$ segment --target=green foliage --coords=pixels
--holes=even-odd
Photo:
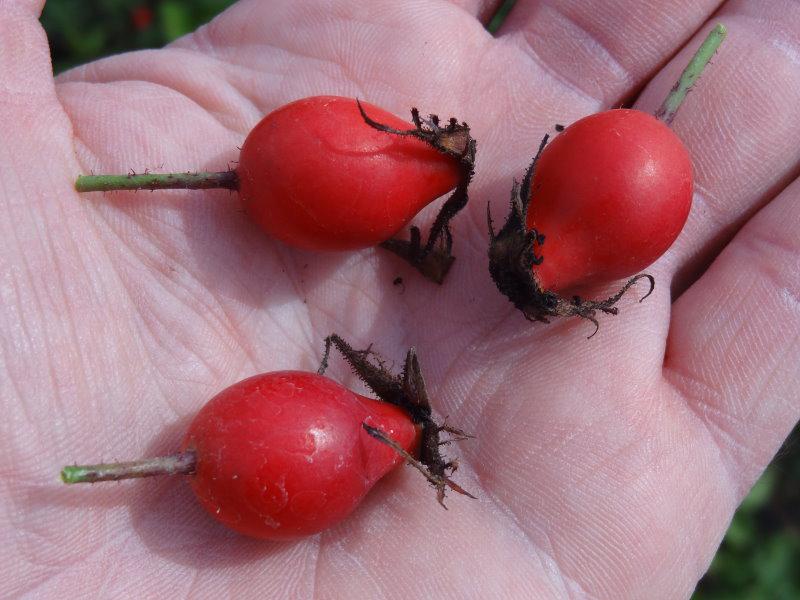
[[[232,4],[234,0],[164,0],[160,1],[130,0],[50,0],[46,3],[41,20],[49,36],[55,72],[60,71],[96,58],[134,49],[159,47],[195,29]]]
[[[800,427],[798,427],[773,463],[756,484],[737,512],[707,574],[701,582],[694,596],[694,600],[795,600],[800,598],[800,491]]]
[[[800,450],[800,427],[796,429],[780,456],[756,485],[737,513],[707,575],[699,585],[693,600],[795,600],[800,598]],[[159,47],[195,29],[232,4],[234,0],[48,0],[41,20],[49,36],[56,72],[107,55],[140,48]],[[505,0],[487,28],[496,32],[513,7],[515,0]]]

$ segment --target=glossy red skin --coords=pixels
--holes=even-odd
[[[358,395],[327,378],[313,373],[294,371],[283,371],[258,375],[237,383],[210,400],[195,417],[183,442],[182,449],[193,449],[197,455],[196,473],[191,477],[191,485],[199,501],[212,516],[229,527],[245,535],[270,540],[289,540],[311,535],[333,526],[351,513],[378,480],[403,460],[395,451],[367,434],[361,426],[365,422],[384,431],[410,452],[415,452],[418,441],[417,430],[405,412],[394,406]]]
[[[240,194],[246,211],[267,233],[294,247],[316,250],[347,250],[374,246],[394,236],[425,206],[456,186],[460,175],[457,161],[415,138],[392,135],[373,129],[364,122],[354,99],[330,96],[316,96],[292,102],[267,115],[249,134],[242,148],[239,164]],[[378,122],[400,130],[413,129],[412,124],[366,102],[361,103],[369,117]]]
[[[533,268],[541,288],[561,292],[602,284],[636,274],[660,257],[672,244],[684,226],[691,206],[693,185],[691,160],[685,146],[669,127],[651,115],[637,110],[617,109],[591,115],[573,123],[547,145],[535,169],[527,225],[545,235],[545,242],[536,252],[545,258],[542,264]]]

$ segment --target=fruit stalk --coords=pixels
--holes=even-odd
[[[79,192],[126,190],[194,189],[213,189],[220,188],[234,191],[238,189],[238,176],[234,170],[220,172],[198,172],[155,174],[150,173],[119,175],[82,175],[77,178],[74,188]]]
[[[65,484],[89,483],[164,475],[191,474],[195,471],[196,455],[191,450],[167,456],[128,462],[98,464],[94,465],[77,465],[64,467],[61,472],[61,479]]]
[[[727,30],[724,25],[719,24],[713,28],[692,58],[682,73],[679,79],[655,114],[656,117],[668,125],[672,122],[680,106],[686,97],[688,92],[695,83],[727,35]]]

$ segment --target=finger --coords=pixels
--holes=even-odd
[[[93,276],[98,265],[90,259],[86,224],[75,216],[83,209],[75,205],[70,182],[75,172],[69,122],[56,99],[47,40],[37,19],[43,2],[21,2],[0,0],[0,113],[4,119],[0,135],[0,264],[3,282],[0,286],[0,392],[5,424],[0,425],[0,452],[5,458],[0,477],[0,538],[11,541],[0,550],[0,563],[23,576],[1,584],[12,597],[52,576],[52,569],[45,564],[53,560],[68,566],[71,556],[86,556],[95,547],[94,535],[80,536],[65,547],[57,533],[59,523],[69,522],[83,531],[95,533],[90,510],[76,511],[65,519],[52,502],[39,502],[55,475],[50,471],[64,453],[65,423],[80,417],[77,405],[87,379],[96,380],[96,372],[88,377],[83,360],[86,340],[97,341],[97,323],[109,323],[101,309],[86,312],[76,328],[69,318],[103,286]],[[105,354],[114,346],[97,343]]]
[[[45,0],[17,0],[13,1],[6,1],[5,4],[15,4],[19,9],[32,15],[37,19],[40,17],[45,4]],[[0,1],[0,5],[4,4]]]
[[[744,227],[701,279],[692,286],[675,304],[665,363],[665,376],[684,396],[688,404],[705,425],[719,447],[730,477],[741,498],[769,461],[800,416],[800,362],[800,260],[800,183],[799,179]]]
[[[69,122],[58,103],[54,87],[48,42],[38,19],[42,2],[0,2],[0,112],[3,116],[4,124],[0,136],[0,200],[17,206],[24,205],[26,209],[38,201],[52,201],[50,184],[55,181],[69,184],[64,164],[48,160],[50,156],[70,157],[73,152],[69,139]],[[8,216],[12,207],[7,204],[4,213]]]
[[[800,41],[796,33],[800,28],[800,3],[761,1],[728,3],[714,20],[726,24],[729,31],[726,41],[680,109],[672,127],[689,149],[695,169],[695,193],[694,204],[687,226],[666,260],[672,270],[679,270],[674,286],[676,294],[694,280],[748,218],[793,179],[800,166],[800,146],[795,142],[800,136]],[[659,75],[640,97],[636,108],[652,112],[660,103],[706,32],[704,29]]]
[[[41,26],[37,21],[43,2],[0,2],[0,78],[0,93],[4,103],[21,100],[20,104],[24,104],[33,99],[32,95],[41,96],[42,85],[49,82],[49,90],[52,94],[52,72],[48,44]]]
[[[644,2],[625,0],[519,0],[499,33],[513,39],[533,57],[539,70],[550,75],[551,79],[577,93],[600,101],[605,107],[620,103],[637,89],[686,41],[720,4],[719,0],[668,0],[661,2]]]
[[[74,149],[69,141],[70,125],[57,99],[53,79],[48,42],[38,19],[43,2],[0,2],[0,112],[3,116],[4,126],[0,134],[0,202],[7,220],[16,217],[32,218],[30,208],[40,204],[52,210],[63,196],[53,197],[53,189],[69,190],[72,173],[67,166]],[[14,228],[18,231],[25,226],[18,222]],[[8,236],[0,236],[4,242],[9,242]],[[62,160],[51,160],[55,156]]]
[[[262,115],[291,99],[320,94],[333,94],[365,98],[397,114],[408,114],[409,107],[417,106],[425,113],[463,115],[457,110],[463,103],[464,91],[474,83],[470,78],[474,65],[464,56],[480,56],[488,49],[492,40],[477,19],[447,2],[415,2],[337,3],[334,11],[328,3],[315,0],[300,3],[281,0],[266,4],[253,0],[241,0],[207,26],[171,45],[173,49],[190,49],[200,55],[210,55],[224,71],[222,79],[256,107],[254,114]],[[264,48],[257,54],[252,48]]]

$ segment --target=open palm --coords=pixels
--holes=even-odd
[[[800,163],[800,5],[773,0],[673,0],[649,3],[632,0],[521,0],[495,39],[480,24],[497,2],[242,1],[209,25],[166,49],[116,56],[73,71],[52,82],[46,39],[36,20],[43,1],[0,0],[0,103],[4,120],[0,148],[0,296],[2,435],[0,597],[34,590],[41,597],[94,593],[107,597],[223,596],[274,598],[542,597],[675,598],[687,596],[708,565],[734,510],[798,418],[800,184],[792,183]],[[358,347],[370,344],[397,364],[410,344],[418,349],[435,410],[478,437],[459,446],[463,465],[455,477],[480,499],[451,496],[445,513],[418,472],[404,468],[387,477],[343,525],[300,543],[267,543],[236,536],[205,516],[182,481],[166,479],[67,489],[56,480],[62,462],[151,456],[174,451],[189,417],[216,391],[253,373],[288,368],[315,369],[325,336],[334,330]],[[226,169],[248,131],[264,114],[287,101],[315,94],[358,96],[404,116],[410,107],[469,122],[480,145],[470,206],[454,220],[456,263],[443,287],[431,284],[388,253],[313,254],[293,250],[266,238],[241,212],[236,195],[218,191],[75,195],[72,182],[81,171]],[[510,187],[550,127],[637,97],[636,106],[652,112],[699,41],[695,33],[716,9],[731,34],[673,125],[696,162],[696,196],[688,225],[673,249],[650,269],[659,284],[643,305],[625,297],[619,317],[603,317],[599,334],[587,342],[592,326],[577,319],[546,325],[530,325],[494,287],[487,272],[486,202],[498,216],[506,210]],[[333,361],[331,375],[358,386],[341,361]]]

